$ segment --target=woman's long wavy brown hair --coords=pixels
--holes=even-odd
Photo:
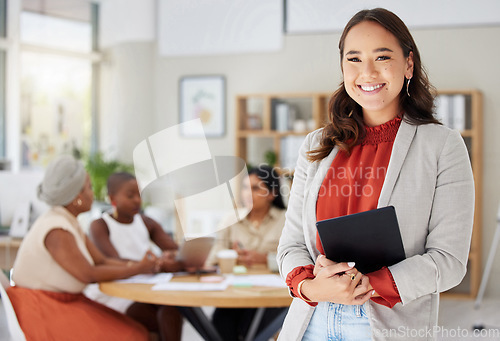
[[[434,87],[430,84],[426,71],[422,65],[418,49],[408,29],[401,19],[393,13],[383,8],[376,8],[369,10],[363,10],[354,15],[347,24],[340,38],[339,44],[341,68],[343,57],[345,38],[352,27],[364,21],[372,21],[379,24],[394,35],[402,48],[405,59],[409,56],[410,51],[413,52],[414,69],[409,88],[410,97],[406,92],[406,86],[402,87],[399,96],[401,107],[404,113],[404,120],[410,124],[417,125],[433,123],[440,124],[433,116],[433,104],[435,93]],[[329,101],[329,121],[324,128],[319,147],[308,152],[309,161],[318,161],[328,156],[335,146],[349,153],[351,148],[362,140],[365,135],[365,130],[363,120],[362,108],[348,95],[342,82]]]

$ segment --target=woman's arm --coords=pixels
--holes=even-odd
[[[316,131],[308,135],[300,149],[293,180],[284,227],[281,236],[277,250],[277,259],[281,276],[286,279],[288,274],[295,268],[301,266],[305,266],[315,264],[310,255],[305,242],[303,224],[302,213],[306,188],[305,187],[307,176],[307,170],[310,164],[307,158],[307,153],[311,147],[313,139],[319,138],[320,132]]]
[[[83,283],[90,283],[114,280],[129,277],[141,273],[153,273],[156,261],[155,256],[149,253],[139,262],[121,263],[108,263],[108,261],[97,249],[87,237],[86,244],[96,264],[92,266],[79,250],[74,236],[69,232],[61,228],[55,228],[48,233],[44,242],[46,248],[57,263],[70,274]]]
[[[425,243],[425,253],[410,257],[401,262],[389,267],[398,289],[403,305],[425,295],[442,292],[458,285],[465,275],[473,223],[474,199],[474,188],[473,177],[467,150],[463,140],[457,131],[450,130],[437,159],[437,175],[435,179],[435,191],[430,203],[431,207]]]
[[[108,257],[102,253],[94,243],[88,238],[86,238],[86,246],[93,260],[95,265],[116,265],[123,266],[128,264],[132,264],[130,260],[126,260],[117,258]]]
[[[141,214],[141,216],[148,230],[151,239],[162,251],[173,250],[177,250],[178,246],[173,240],[163,229],[160,224],[151,218]]]
[[[104,219],[100,218],[92,222],[90,226],[89,232],[89,236],[92,241],[99,250],[107,257],[118,259],[120,259],[120,257],[110,240],[108,227]]]
[[[180,271],[184,268],[184,264],[176,259],[177,254],[178,246],[173,240],[163,229],[160,224],[151,218],[141,215],[142,218],[148,230],[151,239],[163,252],[159,258],[157,262],[157,267],[158,271],[171,272],[175,272]]]

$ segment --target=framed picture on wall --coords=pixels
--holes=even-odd
[[[222,76],[187,76],[181,78],[179,82],[180,106],[180,123],[196,119],[200,119],[203,127],[204,133],[206,137],[219,137],[224,135],[226,123],[225,116],[225,78]],[[189,137],[200,137],[199,131],[190,131],[188,125],[183,125],[180,132],[182,136]]]

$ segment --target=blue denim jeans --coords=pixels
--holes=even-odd
[[[327,302],[320,302],[314,312],[302,340],[305,341],[319,341],[323,340],[334,341],[340,340],[345,341],[357,341],[372,340],[371,335],[371,329],[364,305],[345,305]]]

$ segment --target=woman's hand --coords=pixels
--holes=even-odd
[[[238,264],[242,264],[250,268],[253,264],[267,264],[267,254],[261,253],[254,250],[250,250],[242,248],[240,243],[236,241],[233,244],[233,248],[238,254],[238,258],[237,260]]]
[[[325,267],[332,265],[338,264],[339,263],[330,260],[324,255],[319,255],[317,258],[313,272],[314,276],[317,276],[318,272]],[[347,265],[351,266],[352,269],[345,271],[345,274],[351,275],[352,274],[356,275],[358,271],[354,267],[355,263],[353,262],[348,262]]]
[[[184,267],[182,263],[176,259],[177,251],[178,250],[168,250],[163,252],[161,256],[157,260],[156,268],[157,272],[163,271],[164,272],[175,272],[180,271]]]
[[[313,272],[314,276],[317,276],[320,270],[327,266],[337,264],[337,263],[327,259],[325,255],[319,255],[316,260],[315,265]]]
[[[368,277],[360,273],[353,267],[345,263],[336,263],[320,256],[317,260],[314,270],[316,277],[303,283],[301,293],[312,301],[316,302],[325,301],[349,305],[359,305],[363,304],[371,298],[374,290],[370,290]],[[351,276],[354,275],[353,280]]]
[[[157,262],[158,258],[155,256],[153,252],[149,251],[147,251],[141,261],[136,264],[138,269],[138,273],[154,273],[156,272]]]

